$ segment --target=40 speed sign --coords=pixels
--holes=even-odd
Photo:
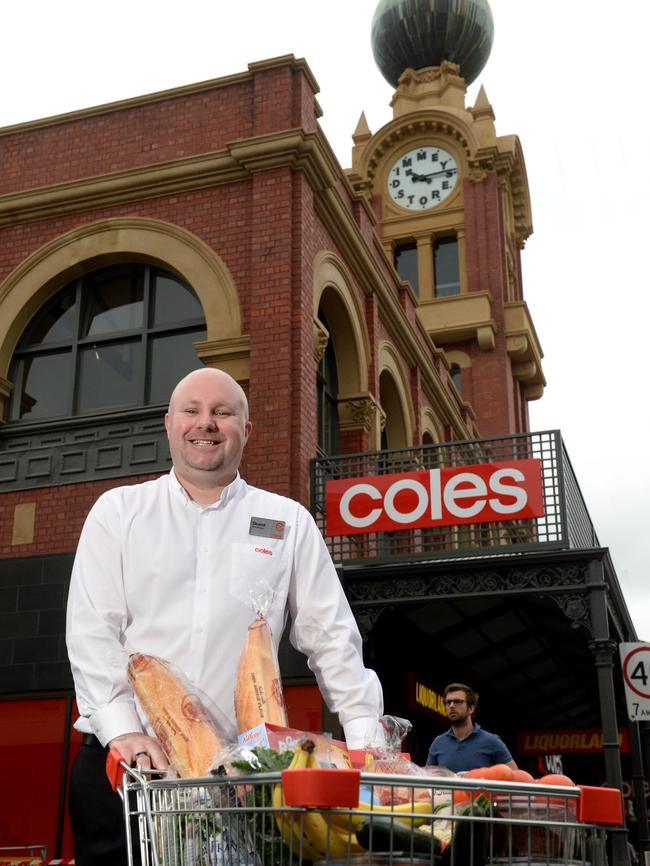
[[[650,720],[650,645],[642,643],[620,643],[619,647],[628,713],[630,721]]]

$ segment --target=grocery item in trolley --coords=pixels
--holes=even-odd
[[[329,767],[350,768],[351,762],[345,741],[335,740],[329,732],[311,732],[270,724],[264,723],[238,735],[238,743],[245,748],[261,747],[274,750],[279,753],[290,752],[294,751],[298,742],[305,736],[314,741],[315,746],[314,753],[318,767]]]
[[[268,613],[273,603],[275,593],[261,580],[251,592],[251,606],[255,614],[255,618],[248,628],[244,644],[241,650],[237,669],[234,699],[238,733],[245,732],[262,723],[268,723],[288,728],[288,723],[278,662],[270,628],[267,619]]]
[[[423,768],[411,761],[408,753],[402,751],[404,739],[412,728],[410,721],[399,717],[385,715],[379,719],[375,729],[367,732],[366,739],[366,763],[364,770],[370,773],[382,773],[406,776],[431,776],[427,768]],[[401,786],[390,785],[375,787],[375,797],[384,805],[410,802],[414,800],[431,800],[431,789],[425,787]]]
[[[206,710],[204,698],[186,682],[180,674],[175,673],[168,662],[155,656],[136,653],[130,656],[128,667],[128,676],[135,693],[150,722],[152,727],[168,758],[180,777],[189,778],[204,776],[226,744]]]

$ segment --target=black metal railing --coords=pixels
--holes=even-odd
[[[312,512],[325,538],[335,563],[369,559],[378,563],[397,559],[427,559],[495,555],[541,549],[577,549],[598,547],[598,540],[559,431],[546,431],[504,437],[461,441],[371,452],[362,452],[318,458],[312,461]],[[537,458],[541,466],[543,516],[520,519],[430,526],[422,528],[332,536],[327,536],[326,484],[331,481],[439,468],[443,469]]]

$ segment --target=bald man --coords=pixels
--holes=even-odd
[[[239,384],[223,371],[206,368],[190,373],[174,388],[165,421],[173,467],[169,474],[142,484],[116,488],[100,496],[86,519],[75,558],[68,605],[67,641],[80,716],[75,725],[85,741],[71,775],[70,810],[77,866],[127,863],[121,802],[106,784],[103,767],[106,747],[116,747],[128,762],[164,769],[168,761],[128,683],[126,668],[129,654],[138,652],[166,658],[213,701],[234,740],[234,683],[239,653],[252,618],[251,591],[262,582],[274,592],[274,603],[267,617],[277,649],[289,613],[292,621],[290,640],[306,657],[328,707],[339,715],[349,748],[362,747],[365,732],[383,712],[381,688],[375,674],[363,666],[359,632],[319,530],[307,510],[294,500],[249,486],[239,475],[240,460],[252,429],[246,396]]]

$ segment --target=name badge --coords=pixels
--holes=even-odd
[[[285,529],[286,525],[285,521],[275,520],[267,518],[257,517],[252,517],[250,522],[249,533],[251,536],[265,537],[276,539],[283,539],[285,536]]]

